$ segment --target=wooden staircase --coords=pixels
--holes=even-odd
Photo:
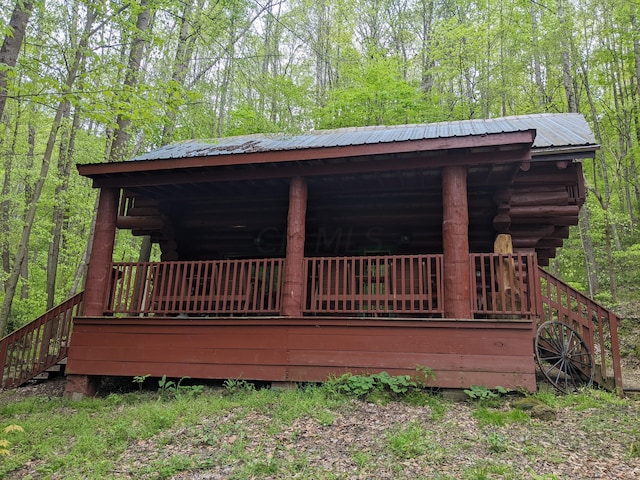
[[[67,356],[72,327],[72,319],[81,314],[83,291],[59,305],[50,310],[35,320],[8,335],[0,340],[0,388],[10,388],[19,386],[39,375],[56,368],[56,366],[64,362]]]
[[[575,329],[582,337],[590,351],[595,363],[594,382],[604,388],[616,391],[619,395],[623,394],[622,378],[618,332],[620,320],[614,313],[539,267],[540,286],[540,324],[549,320],[557,320]]]

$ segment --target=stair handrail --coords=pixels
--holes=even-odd
[[[0,388],[9,388],[18,386],[55,365],[67,357],[72,327],[73,317],[80,315],[84,291],[80,292],[61,304],[49,310],[36,319],[0,339]]]
[[[539,266],[539,272],[541,287],[541,296],[542,310],[539,323],[554,319],[554,311],[557,320],[578,329],[595,359],[599,359],[599,375],[602,380],[607,380],[607,353],[609,354],[614,376],[613,377],[617,393],[621,395],[623,391],[618,330],[620,319],[615,313],[564,282]],[[610,348],[605,340],[606,333],[607,328],[610,338]],[[596,352],[594,334],[597,334],[599,351]],[[556,300],[552,298],[552,285],[556,290]],[[546,289],[542,287],[542,281],[546,281]],[[565,303],[561,298],[563,293],[565,297]]]

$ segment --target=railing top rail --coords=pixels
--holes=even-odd
[[[0,339],[0,343],[9,338],[20,334],[21,331],[25,331],[29,329],[36,322],[48,317],[56,312],[63,311],[68,309],[80,303],[81,303],[84,293],[84,291],[81,291],[73,296],[66,300],[62,303],[52,308],[41,315],[31,322],[28,323],[11,332]],[[78,316],[82,315],[80,311]]]
[[[111,262],[115,266],[138,265],[178,264],[199,263],[239,262],[244,263],[268,261],[285,261],[284,257],[266,257],[264,258],[238,259],[195,260],[152,261],[144,262],[135,261],[125,262]],[[371,255],[347,255],[325,256],[304,256],[305,260],[331,259],[335,260],[385,258],[393,259],[404,258],[416,258],[425,257],[427,258],[442,257],[442,254],[401,254],[399,255],[373,254]]]

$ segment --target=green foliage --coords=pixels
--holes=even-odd
[[[183,385],[182,382],[191,379],[188,376],[182,377],[177,383],[168,379],[166,375],[164,375],[158,382],[158,388],[159,400],[167,400],[173,398],[194,398],[200,395],[204,390],[204,385]]]
[[[227,392],[232,395],[251,393],[256,391],[255,385],[252,383],[242,379],[228,379],[223,382],[223,386]]]
[[[502,453],[506,451],[508,446],[508,442],[507,438],[499,434],[494,431],[490,431],[485,437],[487,443],[490,451],[494,453]]]
[[[638,435],[630,442],[629,447],[629,451],[628,453],[631,458],[640,458],[640,435]]]
[[[494,389],[489,389],[487,386],[471,385],[469,389],[463,389],[464,393],[468,396],[470,400],[485,404],[493,403],[501,398],[501,396],[508,394],[511,390],[505,388],[497,385]]]
[[[402,396],[410,391],[418,388],[418,383],[408,375],[391,376],[385,370],[377,374],[365,375],[355,375],[347,373],[339,377],[330,379],[324,384],[326,389],[330,392],[348,396],[359,397],[371,396],[375,393],[381,393],[386,392],[398,396]]]
[[[436,380],[436,375],[432,368],[422,365],[416,365],[416,374],[414,380],[420,387],[425,388],[431,387],[432,383]]]
[[[133,378],[133,383],[137,384],[139,388],[140,391],[142,391],[143,385],[147,378],[150,377],[150,374],[145,374],[147,375],[135,376]]]
[[[159,479],[167,479],[173,477],[181,472],[189,470],[194,467],[194,462],[187,455],[179,454],[175,454],[167,458],[163,458],[152,462],[145,470],[145,473],[150,474]]]
[[[544,392],[535,395],[566,410],[562,417],[568,421],[542,425],[536,422],[481,423],[478,419],[471,421],[467,412],[481,410],[474,405],[456,405],[454,415],[431,419],[423,408],[409,409],[404,405],[392,404],[375,406],[347,399],[335,400],[320,386],[306,385],[296,389],[259,389],[243,395],[228,395],[225,390],[211,389],[196,398],[172,398],[157,403],[155,394],[134,392],[72,402],[56,397],[26,397],[10,392],[0,392],[0,418],[19,423],[27,433],[15,432],[8,434],[13,445],[10,456],[0,458],[0,477],[11,477],[19,473],[34,478],[167,478],[185,476],[223,476],[227,478],[344,478],[346,464],[352,477],[420,478],[420,474],[442,479],[481,478],[517,479],[521,478],[552,479],[555,467],[566,463],[563,446],[554,440],[554,433],[575,429],[583,441],[575,456],[576,461],[597,461],[615,456],[621,469],[632,468],[637,459],[639,431],[637,420],[637,402],[618,398],[606,392],[587,392],[576,395],[560,395]],[[318,445],[331,445],[335,464],[328,463]],[[601,448],[602,438],[609,439],[606,451]]]
[[[7,439],[11,434],[20,433],[24,433],[24,429],[19,425],[14,424],[10,424],[5,427],[2,431],[2,435],[0,435],[0,457],[10,455],[10,450],[13,443]]]
[[[10,179],[0,198],[8,203],[10,214],[0,228],[1,258],[12,259],[20,241],[28,192],[32,190],[60,98],[71,99],[71,115],[57,131],[56,145],[29,241],[28,269],[20,280],[9,323],[14,329],[46,311],[46,273],[54,204],[64,205],[65,217],[55,293],[56,303],[67,298],[74,284],[81,284],[81,264],[94,212],[95,189],[71,169],[69,191],[57,197],[55,191],[65,178],[55,166],[74,114],[79,114],[72,164],[105,162],[118,113],[131,122],[128,152],[149,150],[171,140],[350,126],[441,121],[568,110],[562,75],[566,69],[577,96],[577,106],[598,133],[602,148],[596,159],[582,161],[588,185],[587,204],[591,213],[590,227],[582,232],[573,227],[551,268],[565,280],[584,291],[588,290],[583,241],[591,237],[600,287],[598,299],[608,304],[639,298],[638,162],[640,146],[634,114],[636,74],[634,70],[638,24],[628,1],[563,2],[566,12],[562,18],[554,6],[517,1],[459,2],[312,2],[296,0],[276,9],[249,2],[206,2],[202,5],[152,1],[153,28],[145,32],[147,67],[133,88],[123,88],[131,39],[141,35],[134,23],[140,5],[105,2],[82,5],[81,12],[71,2],[61,1],[53,8],[35,8],[17,64],[8,74],[7,103],[0,127],[0,177]],[[71,88],[66,87],[69,66],[76,53],[88,7],[96,9],[96,17],[85,53],[87,58]],[[114,260],[135,260],[139,241],[118,237]],[[0,268],[0,284],[9,274]],[[182,19],[189,30],[181,34]]]

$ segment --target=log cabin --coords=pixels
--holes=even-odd
[[[553,341],[535,338],[542,323],[555,319],[580,336],[594,361],[576,367],[603,384],[613,377],[614,386],[621,386],[615,315],[543,270],[566,239],[586,198],[581,161],[593,157],[598,147],[584,118],[578,114],[542,114],[430,124],[314,131],[296,135],[254,135],[205,141],[193,140],[162,147],[125,162],[80,165],[77,170],[99,189],[99,203],[84,294],[59,309],[54,326],[33,327],[31,335],[45,345],[33,359],[67,356],[67,396],[94,395],[100,377],[142,375],[283,382],[317,382],[346,373],[415,374],[420,365],[434,371],[433,387],[466,388],[473,384],[534,391],[536,387],[536,355]],[[159,246],[159,262],[114,262],[113,251],[117,229],[148,237]],[[5,362],[0,368],[7,379],[16,370],[15,340],[3,346]]]

